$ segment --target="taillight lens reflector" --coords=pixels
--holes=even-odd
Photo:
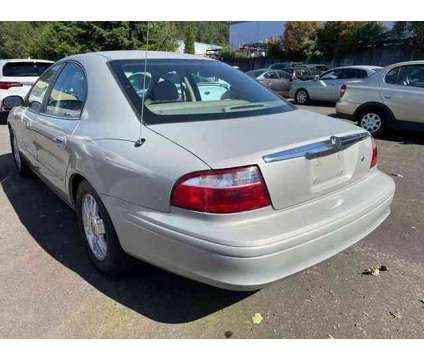
[[[271,204],[267,189],[261,174],[257,165],[237,168],[205,171],[189,174],[178,180],[174,187],[171,198],[171,205],[179,207],[202,212],[217,213],[229,213],[246,211],[256,209],[267,206]]]
[[[377,165],[378,159],[378,155],[377,146],[375,141],[372,137],[372,154],[370,168],[372,168]]]
[[[345,84],[343,84],[340,89],[339,95],[341,99],[342,98],[346,92],[347,88],[347,85]]]
[[[7,90],[10,88],[15,87],[21,87],[23,86],[22,83],[18,82],[6,81],[0,81],[0,89]]]

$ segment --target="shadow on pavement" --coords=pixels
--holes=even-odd
[[[180,323],[189,322],[203,317],[235,303],[252,294],[243,292],[231,292],[215,288],[186,279],[140,262],[133,273],[119,278],[110,278],[96,271],[86,255],[84,245],[79,235],[74,212],[66,205],[35,176],[26,178],[20,177],[14,170],[11,154],[0,155],[0,181],[4,191],[22,223],[27,229],[38,244],[48,253],[62,264],[78,274],[89,283],[107,296],[133,310],[156,321],[167,323]]]

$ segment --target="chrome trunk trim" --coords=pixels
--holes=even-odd
[[[338,137],[339,136],[332,136],[327,140],[300,146],[287,150],[263,156],[264,161],[268,163],[302,157],[310,159],[331,154],[345,149],[360,141],[364,140],[370,136],[370,134],[364,132],[355,134]]]

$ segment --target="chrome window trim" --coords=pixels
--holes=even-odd
[[[366,132],[353,134],[339,137],[337,136],[332,136],[327,140],[304,145],[279,152],[263,156],[263,160],[268,163],[302,157],[310,159],[331,154],[345,149],[360,141],[364,140],[370,136],[370,134]]]

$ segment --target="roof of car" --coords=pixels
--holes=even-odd
[[[330,70],[339,69],[352,68],[356,69],[371,70],[381,68],[383,68],[379,66],[361,65],[352,65],[350,66],[344,66],[333,68]]]
[[[396,66],[413,65],[420,65],[424,64],[424,60],[416,60],[412,61],[409,61],[397,63],[389,65],[388,67]]]
[[[2,63],[13,62],[34,62],[49,63],[53,63],[53,61],[42,59],[31,59],[33,58],[21,59],[16,58],[14,59],[0,59],[1,64]]]
[[[117,60],[140,59],[144,59],[146,55],[146,51],[134,50],[120,50],[118,51],[107,51],[78,54],[67,57],[67,59],[75,59],[81,57],[101,56],[108,60]],[[211,58],[188,54],[182,54],[174,52],[152,51],[147,51],[147,59],[176,59],[199,60],[203,60],[216,61]]]

